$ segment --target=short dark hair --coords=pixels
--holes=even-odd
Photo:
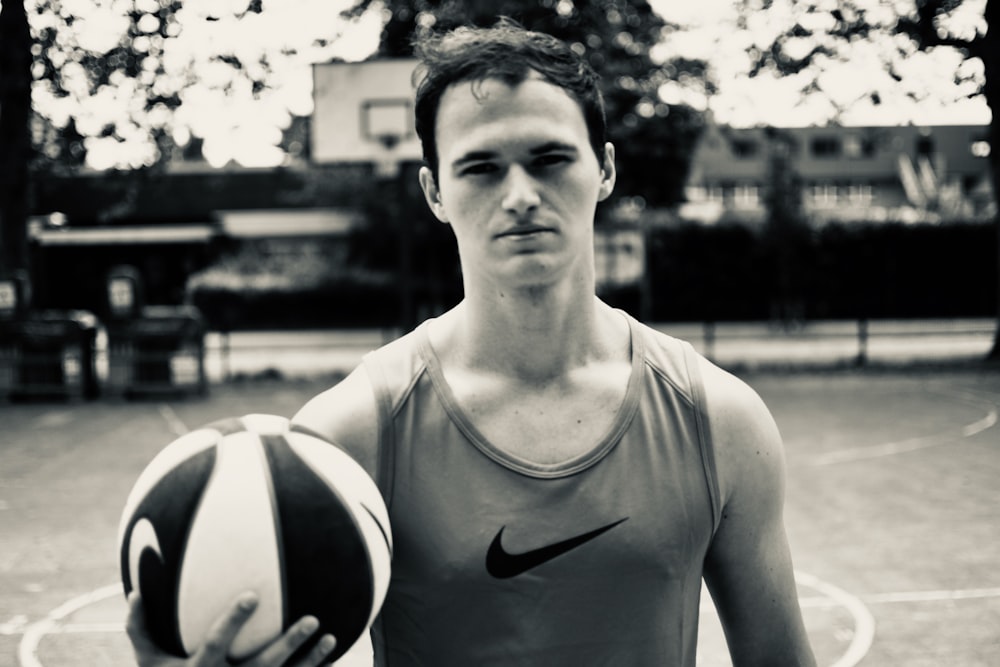
[[[603,162],[606,128],[606,122],[603,97],[599,88],[599,77],[589,64],[566,43],[548,34],[530,31],[511,19],[502,18],[491,28],[462,27],[443,33],[429,35],[415,43],[415,51],[422,63],[417,75],[421,77],[417,88],[415,106],[415,128],[421,143],[424,159],[437,180],[439,157],[437,151],[435,125],[441,98],[449,86],[458,83],[496,78],[511,86],[519,85],[535,72],[546,81],[567,91],[580,105],[588,130],[590,142],[599,162]]]

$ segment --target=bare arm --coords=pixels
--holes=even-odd
[[[765,665],[814,666],[815,662],[805,630],[798,601],[791,556],[783,520],[785,469],[783,445],[775,422],[759,396],[741,381],[705,361],[702,370],[706,389],[710,426],[716,450],[722,499],[722,517],[705,562],[705,579],[719,613],[735,667],[759,667]]]
[[[337,385],[319,394],[306,403],[292,419],[293,423],[307,428],[342,447],[375,479],[377,470],[377,459],[378,423],[376,402],[373,389],[364,368],[358,368]]]

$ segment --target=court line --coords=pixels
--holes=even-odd
[[[815,576],[804,572],[796,571],[795,576],[796,583],[813,589],[845,608],[854,619],[854,632],[846,651],[831,667],[855,667],[869,652],[875,636],[875,619],[867,607],[858,597]]]
[[[159,411],[172,433],[178,437],[186,434],[190,430],[187,426],[172,408],[167,404],[160,404]]]
[[[987,413],[981,418],[956,430],[870,446],[865,446],[842,449],[819,456],[813,462],[816,466],[821,466],[886,457],[952,443],[958,440],[972,437],[995,426],[1000,418],[997,408],[994,404],[985,402],[968,393],[953,390],[946,392],[987,408]]]
[[[989,588],[956,590],[940,590],[905,592],[875,594],[863,596],[864,600],[869,603],[888,603],[929,602],[976,599],[1000,597],[1000,587]]]
[[[855,629],[851,642],[844,654],[830,667],[855,667],[867,654],[874,639],[875,620],[865,604],[932,602],[1000,597],[1000,587],[957,590],[934,590],[872,594],[859,597],[807,573],[795,571],[796,583],[819,592],[820,596],[799,598],[802,608],[844,608],[853,616]],[[37,658],[38,646],[45,635],[124,632],[124,622],[59,623],[63,619],[89,605],[123,594],[120,583],[114,583],[71,599],[51,612],[43,619],[26,627],[19,648],[20,667],[45,667]],[[24,627],[21,623],[12,624],[13,634]],[[710,604],[705,610],[715,610]]]
[[[41,640],[46,634],[52,634],[57,630],[60,620],[89,605],[117,595],[124,595],[123,590],[120,583],[116,583],[95,590],[73,598],[53,610],[43,619],[28,626],[22,638],[18,648],[18,657],[21,667],[44,667],[37,657],[37,650]]]
[[[21,667],[44,667],[37,657],[37,649],[42,638],[47,635],[71,631],[76,627],[71,623],[64,627],[59,623],[62,619],[87,606],[122,593],[121,585],[116,583],[95,590],[71,599],[51,612],[43,619],[28,626],[25,630],[18,648],[18,657]],[[179,437],[189,431],[187,426],[168,404],[160,404],[159,412],[171,431]],[[113,624],[99,624],[103,628],[109,628]],[[119,630],[123,627],[118,625]]]
[[[885,593],[858,596],[860,600],[867,604],[915,603],[920,602],[936,602],[981,599],[1000,597],[1000,587],[992,588],[952,590],[935,590]],[[839,606],[839,604],[825,597],[801,597],[799,601],[802,608],[808,608],[825,609]]]

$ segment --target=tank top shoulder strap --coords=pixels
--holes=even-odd
[[[695,409],[695,417],[701,456],[711,501],[713,518],[713,533],[718,528],[721,518],[721,500],[714,447],[708,416],[704,382],[701,373],[699,356],[689,342],[680,341],[687,373],[689,388]]]
[[[408,334],[364,355],[362,362],[371,383],[376,398],[378,422],[377,483],[388,506],[391,502],[396,441],[395,416],[400,407],[427,366],[420,353],[421,342],[426,336],[426,322]]]

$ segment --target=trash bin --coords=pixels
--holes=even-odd
[[[192,393],[203,394],[207,392],[207,382],[204,363],[206,326],[200,312],[192,306],[145,306],[135,318],[107,324],[108,377],[106,386],[109,395],[129,397],[166,393],[175,394]]]
[[[98,324],[96,317],[87,311],[68,311],[48,310],[31,312],[16,320],[0,322],[0,394],[9,399],[62,397],[72,399],[89,399],[98,396],[98,384],[95,355]]]

